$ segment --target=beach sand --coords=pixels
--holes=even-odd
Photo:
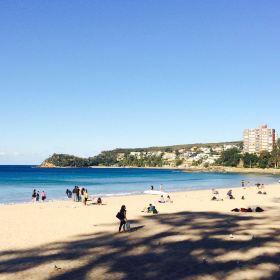
[[[227,189],[219,190],[222,201],[211,201],[211,190],[171,193],[172,203],[158,204],[159,196],[143,195],[104,198],[104,205],[85,205],[71,201],[6,205],[0,205],[0,279],[147,279],[274,279],[280,279],[280,183],[265,187],[266,195],[257,194],[257,187],[233,188],[234,201],[226,198]],[[131,223],[132,232],[118,233],[118,221],[115,216],[123,203],[127,208],[127,216]],[[265,211],[261,213],[234,213],[230,209],[250,206],[261,206]],[[147,214],[140,211],[150,203],[153,203],[159,211],[158,215]],[[241,200],[241,195],[245,195],[245,200]]]

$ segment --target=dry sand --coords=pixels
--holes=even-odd
[[[170,279],[280,279],[280,236],[280,184],[266,186],[267,195],[258,195],[256,187],[233,189],[235,200],[225,199],[227,190],[219,190],[220,196],[225,201],[211,201],[211,190],[171,193],[172,203],[161,204],[157,202],[158,196],[144,195],[106,198],[102,206],[91,204],[87,206],[70,201],[8,205],[0,205],[0,279]],[[115,216],[122,204],[127,205],[127,217],[131,222],[132,232],[118,234],[118,221]],[[266,212],[258,213],[233,213],[230,209],[250,206],[261,206]],[[150,203],[154,203],[159,212],[158,215],[147,214],[140,211]],[[245,200],[241,200],[241,195],[245,195]]]

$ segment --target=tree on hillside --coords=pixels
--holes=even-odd
[[[260,153],[259,160],[259,167],[262,168],[268,168],[273,166],[272,161],[271,155],[268,151],[264,151]]]
[[[258,165],[259,158],[258,155],[254,154],[245,153],[243,156],[244,167],[249,168],[253,167],[257,167]]]
[[[226,150],[222,152],[221,156],[216,162],[216,164],[226,166],[236,167],[239,163],[241,158],[240,150],[236,148],[233,148]]]

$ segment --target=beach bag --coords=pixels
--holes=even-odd
[[[120,221],[122,217],[122,216],[120,212],[118,212],[116,216],[116,219],[117,217]]]
[[[129,223],[128,220],[124,226],[125,231],[130,231],[130,221]]]

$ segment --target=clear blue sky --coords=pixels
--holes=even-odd
[[[264,122],[280,131],[280,1],[239,0],[231,1],[139,0],[61,1],[0,1],[0,75],[1,115],[0,164],[36,164],[54,152],[89,156],[104,150],[120,147],[142,147],[160,145],[241,140],[243,128],[260,126]]]

